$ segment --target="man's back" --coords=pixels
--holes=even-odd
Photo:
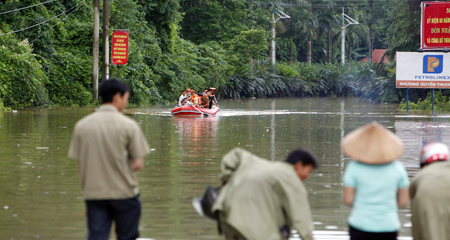
[[[209,108],[209,98],[206,92],[204,93],[203,94],[203,95],[201,99],[201,103],[204,108]]]
[[[279,229],[286,223],[284,218],[282,209],[284,198],[284,193],[283,184],[277,176],[288,173],[291,167],[285,163],[275,162],[266,162],[262,162],[240,172],[240,174],[235,176],[234,180],[228,183],[230,188],[224,207],[229,223],[250,239],[262,239],[264,236],[267,239],[280,239]],[[301,184],[299,180],[295,175],[293,179]]]
[[[146,140],[136,122],[121,113],[128,103],[129,95],[129,87],[122,81],[113,78],[102,82],[99,88],[99,92],[102,100],[102,106],[95,112],[77,122],[73,133],[68,155],[71,158],[78,160],[79,173],[82,182],[83,194],[86,205],[86,214],[88,231],[87,239],[109,239],[112,224],[114,220],[117,239],[137,239],[139,235],[139,221],[141,214],[141,209],[135,172],[141,170],[144,165],[144,157],[150,150]]]
[[[84,195],[85,199],[121,199],[133,197],[138,195],[137,180],[131,166],[131,160],[144,156],[148,151],[148,147],[142,137],[139,127],[135,121],[125,116],[112,106],[103,105],[98,111],[80,120],[75,127],[72,143],[71,147],[69,151],[69,157],[80,160],[80,171]]]
[[[213,209],[221,211],[227,223],[236,229],[244,236],[248,239],[271,239],[269,240],[281,239],[280,228],[284,225],[290,225],[296,228],[307,239],[312,239],[312,223],[306,191],[302,183],[296,174],[292,165],[285,162],[271,162],[260,158],[242,149],[236,149],[234,153],[226,155],[223,160],[228,167],[238,166],[221,191]],[[240,163],[235,161],[239,159]]]
[[[450,187],[450,162],[445,161],[441,162],[435,162],[428,165],[422,170],[418,174],[411,182],[410,191],[412,199],[412,221],[413,225],[412,232],[414,239],[421,240],[434,240],[447,239],[450,235],[450,230],[448,227],[450,224],[450,207],[448,203],[450,202],[450,193],[448,190]]]

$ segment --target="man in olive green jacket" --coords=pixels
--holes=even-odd
[[[412,235],[415,240],[437,240],[450,239],[450,173],[449,150],[447,146],[441,143],[433,143],[425,146],[422,151],[420,158],[422,170],[415,176],[410,185],[410,191],[412,211]]]
[[[312,240],[313,224],[307,194],[302,182],[317,165],[316,159],[307,151],[300,149],[292,151],[284,162],[272,162],[261,158],[241,148],[235,148],[223,157],[221,167],[222,171],[221,178],[223,186],[213,207],[213,212],[219,211],[220,225],[226,239],[271,240],[278,240],[283,239],[280,229],[286,225],[298,231],[303,240]]]

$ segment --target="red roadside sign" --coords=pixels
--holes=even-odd
[[[111,58],[111,64],[118,65],[123,65],[127,63],[128,61],[128,55],[129,35],[129,31],[114,31],[112,37]]]
[[[450,48],[450,2],[444,2],[422,2],[421,29],[421,49],[446,49]]]

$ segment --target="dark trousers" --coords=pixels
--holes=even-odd
[[[353,227],[349,225],[349,230],[350,240],[396,240],[397,238],[398,233],[397,231],[393,232],[368,232],[362,231]]]
[[[86,200],[88,232],[88,240],[108,240],[111,230],[112,221],[115,221],[115,230],[118,240],[134,240],[139,237],[138,226],[141,213],[141,204],[137,196],[131,199],[115,200]]]

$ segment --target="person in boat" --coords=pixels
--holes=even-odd
[[[178,106],[182,106],[182,101],[187,97],[186,92],[186,90],[183,90],[183,91],[179,98],[178,102]]]
[[[188,98],[184,98],[181,103],[181,106],[191,106],[190,102],[186,99]]]
[[[218,106],[217,101],[214,94],[215,88],[210,87],[209,90],[208,97],[209,95],[209,108],[211,109],[213,105],[216,106]]]
[[[192,90],[189,88],[187,88],[186,91],[186,103],[183,105],[187,106],[191,106],[195,105],[193,103],[193,97]]]
[[[191,97],[192,105],[196,107],[199,107],[201,104],[201,100],[197,93],[196,94],[195,90],[191,90]]]
[[[191,98],[190,92],[190,88],[188,88],[185,90],[186,92],[185,98],[182,100],[182,105],[180,106],[185,106],[187,102],[189,102]]]
[[[273,162],[259,157],[241,148],[235,148],[222,157],[221,168],[221,178],[222,186],[211,211],[217,216],[219,226],[226,239],[240,240],[267,239],[286,239],[289,235],[289,227],[296,229],[303,240],[313,240],[313,224],[306,190],[302,182],[318,164],[316,160],[308,150],[298,149],[291,152],[284,161],[277,161]]]
[[[375,122],[372,122],[353,131],[348,134],[342,139],[341,146],[345,154],[356,161],[350,161],[346,167],[343,179],[344,189],[343,199],[345,205],[352,206],[352,210],[348,219],[350,239],[355,240],[393,240],[397,239],[398,231],[401,227],[398,212],[398,208],[405,208],[409,203],[409,196],[408,191],[409,181],[406,169],[400,161],[394,161],[403,154],[404,148],[402,141],[393,133],[383,126]]]
[[[209,99],[209,95],[207,90],[205,90],[202,95],[201,100],[201,104],[203,108],[205,108],[209,109],[210,100]]]
[[[411,204],[412,210],[412,235],[415,240],[432,240],[449,239],[450,235],[450,190],[450,174],[449,149],[444,143],[432,143],[427,145],[421,150],[420,159],[421,171],[414,177],[409,188],[410,196],[412,200]]]

